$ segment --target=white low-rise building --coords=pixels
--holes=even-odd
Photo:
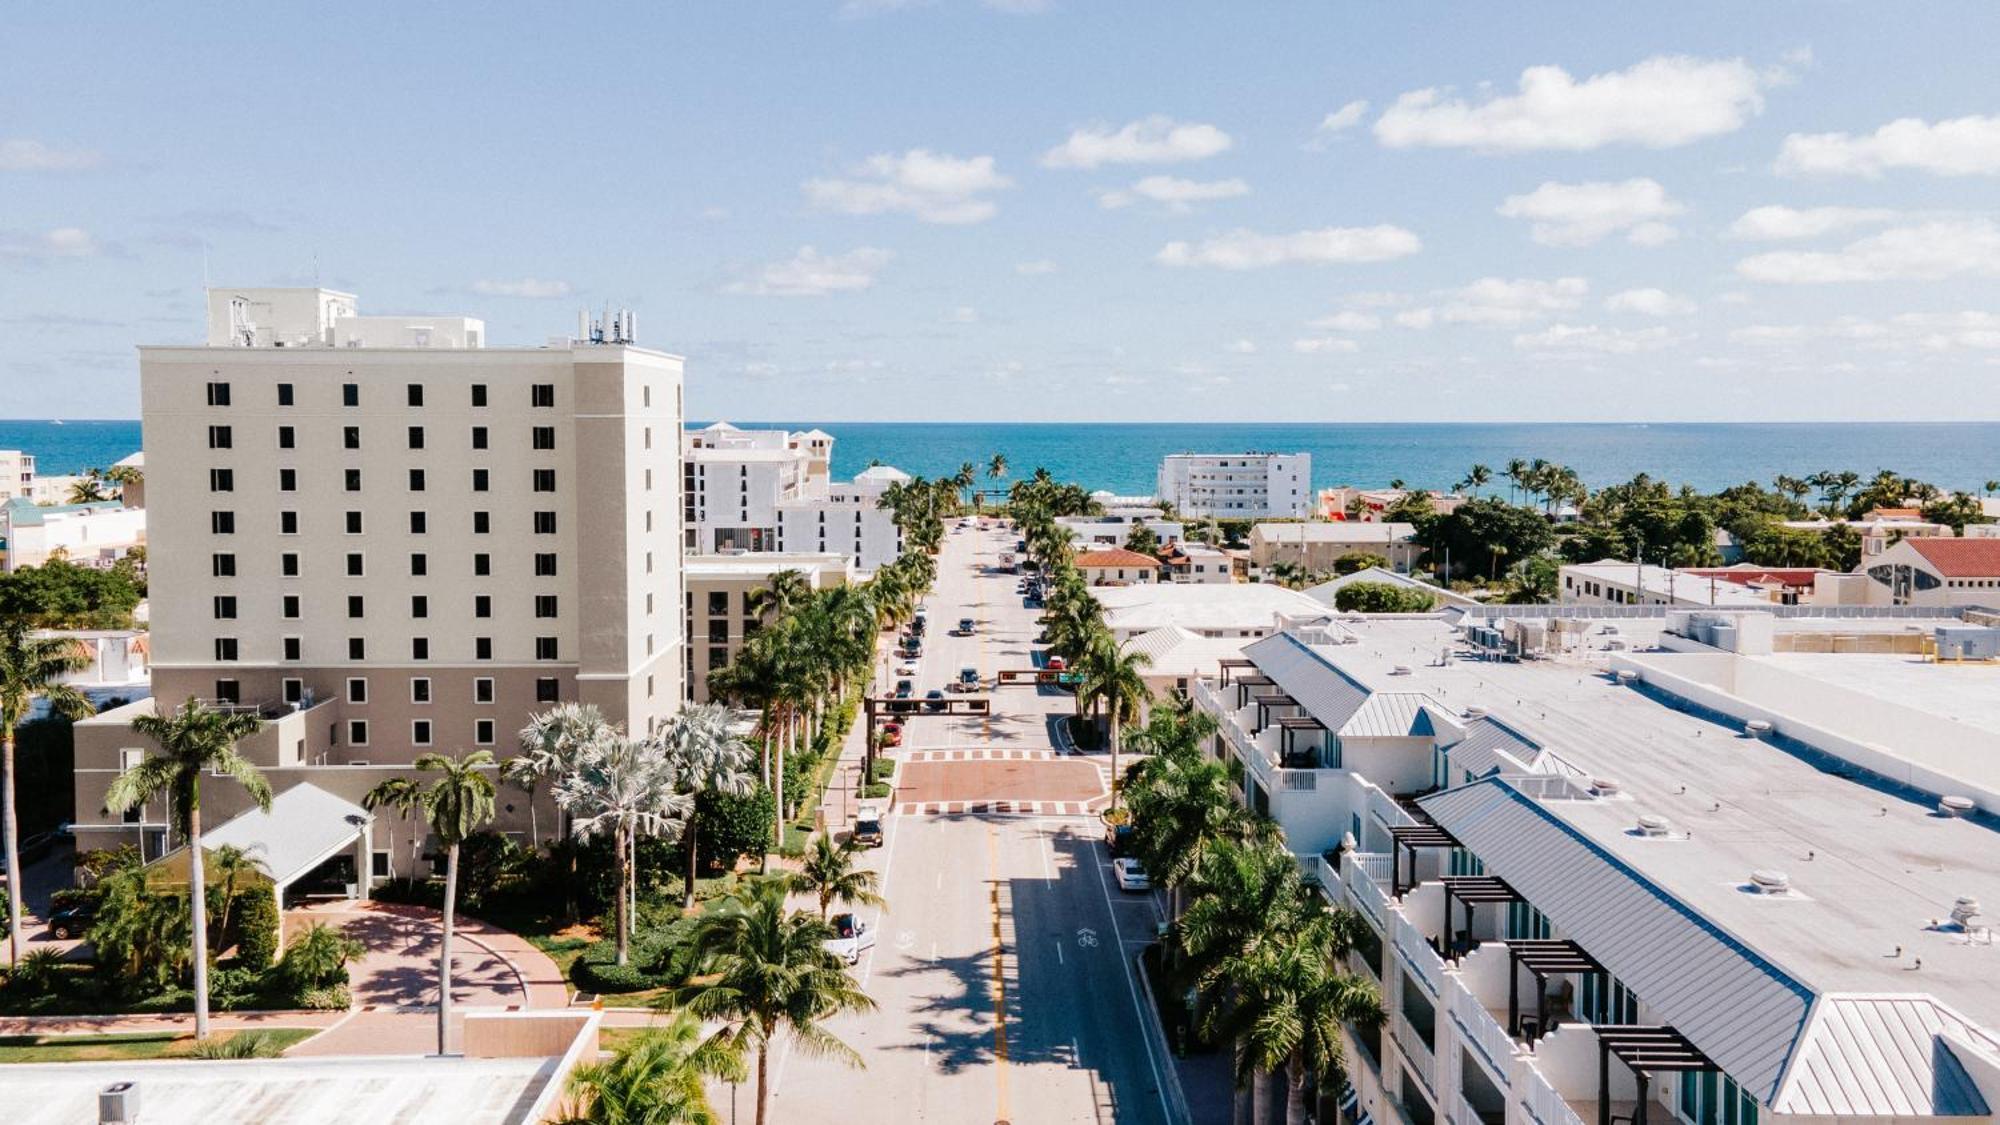
[[[1311,487],[1311,455],[1306,453],[1286,454],[1257,452],[1234,454],[1172,454],[1164,458],[1158,474],[1158,497],[1184,517],[1230,519],[1305,518],[1312,513],[1314,497]]]
[[[1238,580],[1236,557],[1228,552],[1203,543],[1187,541],[1166,541],[1160,551],[1163,580],[1178,583],[1229,583]]]
[[[1571,1125],[1612,1120],[1754,1125],[1990,1118],[2000,1101],[2000,995],[1989,903],[2000,900],[1994,821],[1964,813],[2000,806],[2000,713],[1981,667],[1926,663],[1864,645],[1841,651],[1726,652],[1663,628],[1689,614],[1633,607],[1615,616],[1623,634],[1529,661],[1479,660],[1469,630],[1537,607],[1497,607],[1435,617],[1291,626],[1195,684],[1195,702],[1220,723],[1211,751],[1239,764],[1243,802],[1273,817],[1330,902],[1354,910],[1365,930],[1346,966],[1378,984],[1386,1017],[1378,1027],[1346,1029],[1346,1091],[1327,1091],[1320,1119],[1356,1120]],[[1727,633],[1898,636],[1933,620],[1766,606]]]
[[[1302,593],[1271,584],[1247,583],[1213,584],[1151,583],[1139,586],[1094,588],[1091,593],[1103,607],[1106,626],[1121,644],[1141,634],[1176,625],[1200,636],[1251,639],[1271,634],[1286,618],[1321,619],[1329,614],[1325,607]]]
[[[1860,604],[1880,606],[1933,606],[1980,605],[2000,609],[2000,538],[1919,537],[1899,541],[1872,558],[1864,558],[1855,573],[1868,576],[1855,598]]]
[[[36,479],[36,463],[34,455],[18,450],[0,450],[0,503],[23,497],[33,499],[33,486]]]
[[[1704,572],[1699,574],[1666,567],[1615,560],[1603,560],[1592,563],[1563,565],[1560,569],[1558,600],[1566,604],[1607,605],[1716,606],[1757,606],[1779,600],[1757,589]]]
[[[1414,526],[1404,522],[1329,521],[1261,523],[1253,528],[1249,538],[1252,563],[1261,569],[1284,563],[1312,571],[1331,571],[1342,556],[1361,553],[1383,559],[1394,571],[1409,572],[1423,551],[1416,541]]]
[[[1096,546],[1122,546],[1139,526],[1146,527],[1160,543],[1184,537],[1184,525],[1178,521],[1165,519],[1157,509],[1108,510],[1101,515],[1058,517],[1055,523],[1068,531],[1081,549]]]
[[[910,482],[910,475],[890,466],[873,466],[858,473],[852,482],[828,482],[821,492],[781,501],[775,505],[779,518],[777,550],[788,552],[835,553],[851,556],[861,571],[870,573],[900,556],[903,538],[891,511],[880,504],[885,491],[894,484]]]
[[[804,435],[781,430],[742,430],[725,421],[683,434],[684,519],[687,551],[702,554],[733,550],[761,552],[779,551],[779,504],[806,496],[824,494],[826,483],[823,467],[830,456],[831,438],[821,450]]]
[[[146,542],[146,511],[126,507],[120,500],[44,506],[19,496],[0,505],[0,540],[4,540],[5,569],[10,571],[29,566],[38,566],[56,556],[80,565],[108,567]]]

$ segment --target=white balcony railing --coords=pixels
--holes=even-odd
[[[1506,1089],[1512,1081],[1513,1062],[1518,1052],[1518,1047],[1498,1021],[1473,992],[1469,990],[1457,975],[1447,975],[1447,1006],[1450,1017],[1473,1054],[1483,1060],[1501,1088]]]
[[[1392,934],[1392,940],[1402,961],[1419,984],[1435,1000],[1441,998],[1445,975],[1443,962],[1421,932],[1400,912],[1396,912]]]
[[[1371,817],[1386,827],[1412,824],[1416,821],[1409,813],[1384,791],[1378,787],[1371,785],[1368,788],[1368,812]]]
[[[1437,1089],[1435,1053],[1402,1013],[1398,1012],[1391,1019],[1391,1034],[1404,1054],[1411,1070],[1434,1096]]]
[[[1315,876],[1331,902],[1338,906],[1346,901],[1345,885],[1336,867],[1323,856],[1315,856],[1311,874]]]
[[[1540,1125],[1584,1125],[1583,1120],[1574,1112],[1566,1101],[1533,1065],[1522,1067],[1521,1103],[1531,1118]]]
[[[1388,928],[1390,915],[1390,900],[1378,879],[1388,877],[1388,855],[1350,852],[1342,856],[1341,875],[1343,882],[1352,889],[1352,897],[1358,906],[1378,928]],[[1380,876],[1374,873],[1379,869]]]

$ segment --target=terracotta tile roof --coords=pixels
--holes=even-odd
[[[2000,576],[2000,539],[1973,539],[1941,537],[1909,537],[1902,540],[1924,558],[1941,575],[1948,578],[1988,577]]]
[[[1157,569],[1160,563],[1156,558],[1133,551],[1121,549],[1084,552],[1076,556],[1073,563],[1078,567],[1147,568]]]

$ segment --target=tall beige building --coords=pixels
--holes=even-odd
[[[280,788],[306,780],[349,800],[422,753],[488,747],[504,758],[528,714],[559,700],[592,703],[633,732],[648,732],[684,700],[681,491],[682,360],[601,333],[608,341],[558,339],[539,347],[484,347],[484,323],[465,317],[360,317],[354,296],[315,289],[211,290],[207,346],[141,347],[155,698],[171,706],[190,696],[259,709],[272,725],[248,746]],[[99,806],[108,779],[136,747],[115,711],[79,728],[78,830],[119,831]],[[503,810],[502,828],[527,826],[524,800]]]

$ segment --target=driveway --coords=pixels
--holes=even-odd
[[[441,913],[426,908],[399,904],[341,902],[287,911],[285,922],[288,940],[313,922],[334,925],[363,944],[366,952],[350,966],[350,989],[356,1007],[396,1008],[433,1007],[436,1003],[436,971],[442,924]],[[461,915],[453,932],[453,1003],[471,1007],[562,1007],[568,1003],[567,989],[554,962],[520,937]]]

